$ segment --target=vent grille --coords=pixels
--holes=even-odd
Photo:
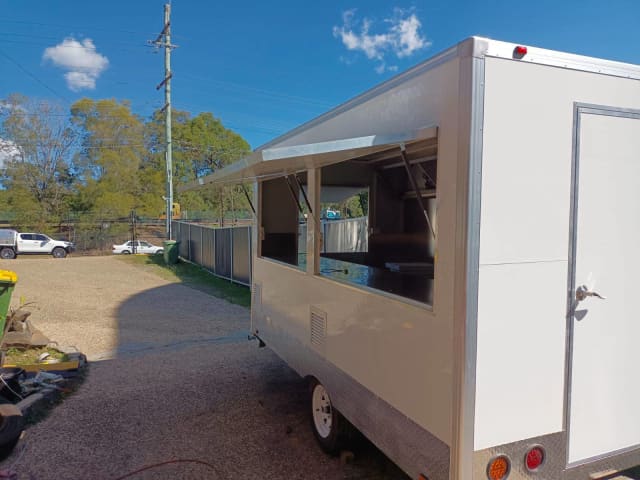
[[[317,347],[321,347],[324,346],[326,335],[326,313],[312,307],[310,314],[310,340],[311,344]]]

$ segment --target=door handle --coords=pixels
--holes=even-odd
[[[588,297],[596,297],[603,300],[607,298],[606,297],[601,295],[598,293],[594,291],[590,291],[585,284],[581,286],[579,286],[576,290],[576,300],[578,301],[582,301],[586,299]]]

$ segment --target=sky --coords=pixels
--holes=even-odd
[[[245,1],[172,0],[171,4],[172,64],[172,108],[193,113],[211,112],[227,127],[242,135],[255,148],[471,36],[478,35],[515,43],[640,64],[640,0],[463,0],[417,1],[401,0]],[[13,93],[59,102],[67,108],[81,97],[129,100],[135,113],[145,117],[164,105],[163,91],[155,89],[164,77],[164,54],[148,44],[162,30],[165,0],[92,1],[88,0],[0,0],[0,100]]]

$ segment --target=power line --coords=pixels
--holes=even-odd
[[[27,25],[43,26],[61,28],[87,29],[94,30],[100,30],[110,32],[114,32],[125,33],[135,35],[142,35],[147,36],[152,34],[151,32],[131,31],[129,30],[115,29],[111,27],[91,26],[85,24],[81,25],[56,24],[50,23],[36,22],[19,20],[9,19],[0,19],[0,23],[26,24]]]
[[[1,55],[13,63],[21,70],[30,77],[38,83],[56,96],[63,100],[65,103],[69,104],[70,102],[67,98],[60,94],[37,77],[24,67],[17,61],[0,49],[0,55]]]

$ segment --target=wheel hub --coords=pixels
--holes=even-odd
[[[330,399],[328,393],[324,387],[318,384],[314,388],[312,396],[312,405],[314,425],[318,434],[323,438],[327,438],[331,434],[332,428],[332,408]]]

